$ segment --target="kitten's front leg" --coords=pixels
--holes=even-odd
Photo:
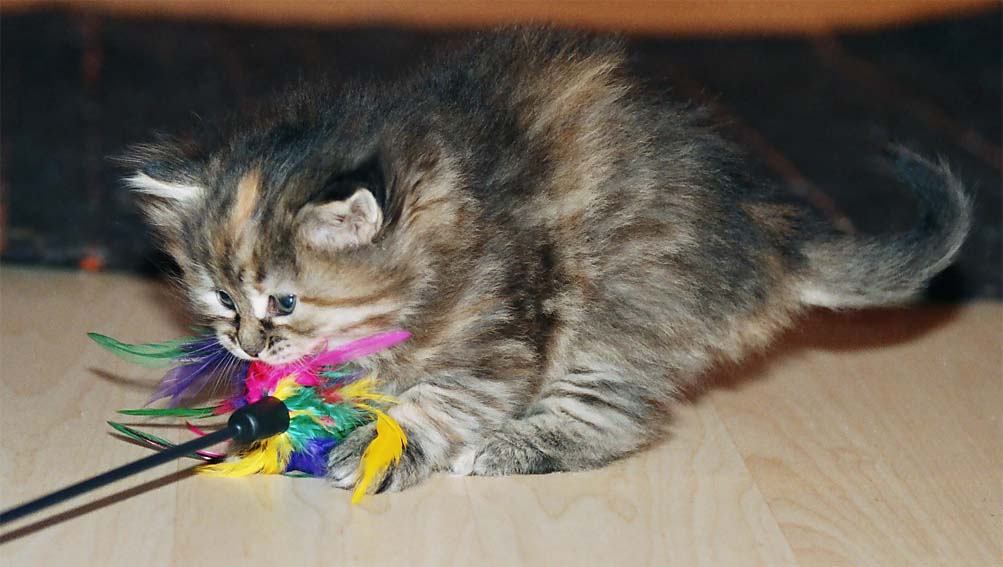
[[[540,474],[552,472],[595,469],[635,452],[658,437],[662,430],[662,412],[659,398],[619,373],[582,370],[551,383],[523,417],[508,421],[488,436],[474,455],[471,472],[476,475],[493,476],[513,474]]]
[[[390,469],[378,486],[377,491],[397,491],[418,484],[434,472],[450,469],[453,462],[464,448],[478,445],[485,431],[494,430],[510,413],[508,396],[496,385],[488,387],[477,379],[469,378],[463,380],[454,379],[423,383],[413,387],[399,396],[399,402],[386,412],[399,423],[407,436],[408,443],[398,464]],[[350,488],[356,484],[361,457],[366,448],[375,437],[375,424],[369,424],[356,430],[330,452],[328,463],[328,477],[339,487]]]

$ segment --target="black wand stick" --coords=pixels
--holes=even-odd
[[[0,513],[0,526],[30,514],[119,480],[227,440],[233,439],[240,443],[245,444],[271,437],[287,430],[290,422],[288,409],[282,401],[273,397],[265,397],[259,401],[236,410],[230,417],[225,428],[168,449],[85,480]]]

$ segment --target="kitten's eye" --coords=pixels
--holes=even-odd
[[[272,300],[274,305],[274,310],[277,315],[282,316],[291,314],[294,310],[297,303],[297,299],[295,295],[287,294],[288,295],[272,296]]]
[[[231,297],[225,292],[221,290],[217,290],[217,297],[221,304],[228,309],[235,310],[235,305]]]

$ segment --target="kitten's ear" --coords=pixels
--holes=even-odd
[[[205,191],[195,174],[197,167],[192,155],[194,148],[164,139],[157,143],[135,146],[118,161],[133,172],[125,178],[125,183],[140,196],[139,205],[153,225],[169,233],[178,226],[190,207],[202,197]]]
[[[354,169],[339,173],[328,179],[301,212],[300,236],[311,246],[321,249],[334,250],[369,244],[379,232],[384,220],[383,209],[386,203],[387,194],[382,167],[377,155],[364,161]]]
[[[197,185],[180,181],[172,181],[154,178],[142,171],[136,171],[125,179],[126,184],[137,193],[159,199],[165,202],[183,206],[196,200],[202,193],[203,189]]]
[[[300,236],[310,245],[319,249],[336,250],[369,244],[378,232],[383,220],[383,213],[373,193],[369,189],[359,188],[348,199],[319,204],[309,204],[301,211]]]

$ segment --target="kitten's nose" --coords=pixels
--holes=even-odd
[[[244,352],[250,356],[255,357],[265,348],[266,342],[266,335],[264,331],[257,326],[246,328],[243,325],[238,332],[238,337],[239,343]]]
[[[256,357],[263,349],[263,345],[259,345],[249,346],[243,343],[242,342],[241,347],[244,352],[251,357]]]

